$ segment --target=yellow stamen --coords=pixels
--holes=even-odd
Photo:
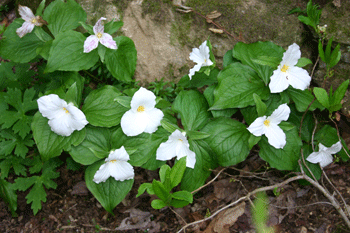
[[[102,36],[102,33],[97,33],[97,35],[96,35],[98,38],[99,40]]]
[[[182,142],[184,141],[181,139],[177,139]]]
[[[287,72],[287,71],[289,68],[289,66],[285,65],[283,65],[283,67],[281,69],[282,72]]]
[[[111,160],[110,162],[114,163],[118,161],[116,160]]]
[[[265,126],[269,126],[270,125],[270,121],[269,120],[265,120],[264,123]]]
[[[145,111],[145,110],[144,106],[140,105],[137,109],[137,112],[141,112]]]
[[[65,113],[69,113],[69,112],[64,106],[63,109],[65,112]]]
[[[36,17],[35,19],[34,17],[31,21],[32,24],[35,24],[37,21]]]

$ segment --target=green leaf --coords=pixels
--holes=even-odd
[[[314,87],[313,91],[317,99],[325,108],[329,108],[330,104],[328,94],[325,89],[316,87]]]
[[[116,88],[109,85],[107,85],[99,89],[92,91],[86,98],[82,110],[84,112],[87,119],[91,125],[103,127],[109,127],[114,126],[119,124],[122,116],[128,109],[118,103],[115,99],[121,95],[120,91]]]
[[[225,54],[223,58],[223,68],[224,68],[230,64],[234,62],[235,62],[235,58],[234,60],[232,53],[233,55],[233,51],[232,50],[228,50]]]
[[[45,4],[46,0],[42,0],[38,7],[36,11],[36,15],[42,16],[43,9],[45,8]]]
[[[89,25],[84,22],[79,22],[79,23],[89,34],[94,35],[95,34],[93,30],[93,26]]]
[[[155,195],[152,184],[150,183],[144,183],[142,184],[141,184],[138,190],[138,195],[137,193],[136,198],[143,194],[147,189],[147,193],[151,195]]]
[[[229,166],[237,164],[245,160],[249,154],[249,146],[248,141],[250,134],[245,125],[235,120],[227,118],[216,118],[205,126],[201,131],[209,133],[210,137],[205,140],[217,156],[216,157],[219,165],[224,166]]]
[[[16,212],[17,208],[17,194],[15,190],[14,188],[13,190],[13,184],[10,183],[3,179],[0,179],[0,197],[7,203],[9,208],[11,212],[12,217],[16,217],[18,216]]]
[[[16,29],[22,26],[25,20],[19,19],[15,19],[12,24],[10,24],[6,31],[5,31],[1,40],[0,41],[0,56],[4,59],[8,59],[14,62],[27,63],[33,59],[37,56],[36,49],[43,45],[45,43],[39,39],[33,32],[28,34],[21,38],[16,34]]]
[[[305,67],[307,65],[312,64],[312,61],[311,60],[307,58],[302,57],[297,61],[299,62],[295,65],[298,67]]]
[[[181,129],[176,125],[163,118],[161,121],[161,125],[164,129],[170,133],[173,133],[176,129],[181,131]]]
[[[266,112],[267,106],[266,108],[266,104],[262,102],[261,98],[257,94],[253,93],[254,102],[255,102],[258,115],[258,117],[264,116]]]
[[[110,144],[110,140],[111,134],[109,130],[105,128],[86,126],[86,136],[83,142],[76,146],[72,146],[69,153],[75,161],[83,165],[89,165],[94,163],[99,160],[107,157],[112,149],[119,149],[117,148],[112,148]]]
[[[258,76],[258,74],[247,66],[243,65],[239,63],[232,63],[221,71],[218,76],[219,83],[217,87],[214,92],[215,100],[213,105],[209,110],[216,110],[230,108],[243,108],[255,104],[253,97],[254,93],[260,96],[264,100],[268,98],[270,92],[268,87],[264,83]]]
[[[123,26],[123,22],[121,21],[116,21],[115,19],[111,21],[110,21],[104,25],[104,32],[109,34],[111,35],[117,31]]]
[[[295,170],[298,165],[298,161],[300,157],[300,151],[302,144],[301,140],[298,135],[298,132],[296,128],[292,129],[292,130],[283,132],[286,134],[286,144],[283,149],[277,149],[270,145],[267,140],[267,136],[263,136],[258,144],[260,147],[259,156],[264,160],[270,164],[270,166],[279,170]]]
[[[86,22],[86,14],[82,7],[77,3],[73,0],[64,1],[57,0],[53,2],[45,9],[43,17],[48,23],[48,27],[53,35],[56,37],[61,33],[70,30],[77,28],[80,25],[79,22]]]
[[[295,89],[291,87],[290,86],[287,90],[287,93],[289,97],[293,100],[298,111],[303,112],[307,109],[310,111],[314,111],[317,107],[318,108],[321,110],[325,109],[324,108],[317,100],[314,101],[314,96],[312,94],[309,89],[303,90]],[[308,108],[312,101],[313,101],[312,105]]]
[[[156,199],[152,201],[151,204],[152,208],[157,209],[161,209],[165,207],[166,205],[166,203],[163,203],[165,202],[159,199]]]
[[[130,38],[124,36],[120,36],[114,39],[118,48],[117,50],[107,49],[105,56],[105,61],[107,68],[116,79],[120,81],[131,82],[136,68],[137,52],[134,43]]]
[[[118,96],[113,100],[116,101],[121,105],[128,109],[132,108],[131,107],[130,104],[132,97],[128,96]]]
[[[33,135],[40,154],[43,161],[45,161],[49,159],[60,155],[63,150],[69,151],[72,145],[78,146],[84,139],[86,134],[85,128],[79,131],[74,131],[71,135],[67,137],[59,135],[53,132],[48,124],[48,119],[43,117],[38,111],[34,116],[32,124]]]
[[[202,128],[210,118],[210,113],[206,110],[208,110],[208,106],[207,102],[202,94],[197,91],[192,90],[188,91],[181,91],[176,98],[174,102],[172,107],[175,112],[180,114],[182,123],[186,131],[193,130],[198,130]]]
[[[170,203],[170,206],[172,206],[176,208],[181,208],[193,202],[193,196],[190,192],[186,191],[179,191],[172,194],[172,198],[173,198]]]
[[[249,149],[251,150],[261,139],[261,136],[258,137],[253,135],[254,134],[251,134],[248,140]]]
[[[0,135],[3,139],[5,139],[0,142],[0,155],[7,155],[11,154],[14,149],[14,154],[23,158],[25,158],[29,150],[28,146],[29,147],[32,147],[34,144],[34,142],[31,135],[27,135],[24,139],[18,135],[12,132],[12,130],[2,130],[1,132],[0,130]]]
[[[268,199],[266,194],[262,192],[258,193],[255,200],[254,201],[254,205],[252,208],[252,216],[253,222],[257,231],[257,233],[266,233],[268,232],[273,233],[275,232],[273,228],[274,227],[269,227],[267,226],[267,222],[269,217],[268,204]]]
[[[164,184],[168,178],[170,181],[170,173],[171,169],[169,165],[166,164],[162,166],[159,171],[159,175],[161,183],[163,183]],[[170,189],[171,191],[171,186]]]
[[[303,119],[301,133],[301,138],[302,140],[307,142],[311,142],[312,134],[314,128],[315,122],[311,112],[307,112]],[[292,123],[297,127],[298,131],[299,131],[301,120],[304,114],[304,112],[298,112],[295,107],[294,105],[290,105],[291,112],[289,117],[288,120],[288,121]]]
[[[188,137],[192,139],[190,140],[198,140],[208,138],[210,135],[207,133],[199,131],[188,131],[187,134]]]
[[[331,68],[335,66],[340,60],[341,56],[341,52],[339,51],[340,49],[340,44],[338,44],[333,51],[330,57],[329,62],[329,68]]]
[[[316,27],[315,23],[310,20],[310,18],[303,15],[299,15],[298,18],[301,22],[314,28],[316,28]]]
[[[152,185],[154,191],[156,196],[161,199],[164,203],[168,204],[170,202],[171,198],[171,194],[166,189],[162,183],[156,180],[153,180]]]
[[[231,118],[230,117],[237,112],[237,109],[233,109],[234,108],[230,109],[216,110],[211,110],[212,115],[216,118],[222,116],[227,117]],[[203,93],[210,107],[211,106],[214,104],[214,91],[217,85],[213,85],[208,87],[207,87]]]
[[[21,175],[22,176],[27,176],[27,170],[25,166],[27,161],[24,159],[14,155],[10,155],[8,156],[0,162],[1,179],[4,179],[8,177],[9,173],[11,168],[13,168],[14,172],[17,176]]]
[[[341,104],[341,102],[343,99],[347,89],[348,89],[349,83],[349,79],[347,80],[345,80],[337,89],[334,93],[330,101],[331,103],[331,105]]]
[[[233,53],[233,57],[238,59],[245,65],[247,65],[257,72],[258,76],[263,80],[264,84],[268,84],[273,71],[278,65],[282,59],[283,53],[285,52],[283,48],[271,42],[259,42],[248,44],[243,43],[239,42],[234,46]]]
[[[217,75],[218,75],[220,70],[216,68],[212,70],[211,70],[209,75],[202,73],[197,72],[193,75],[191,80],[190,80],[188,75],[183,76],[179,82],[178,81],[178,86],[180,86],[186,88],[191,88],[195,87],[196,88],[200,88],[206,85],[210,85],[214,83],[217,83]]]
[[[97,171],[104,162],[105,161],[101,160],[87,167],[85,174],[85,181],[87,187],[94,196],[100,203],[104,208],[107,211],[113,215],[113,210],[126,196],[130,191],[134,183],[134,179],[122,181],[118,181],[111,177],[104,182],[97,184],[93,181],[94,176]]]
[[[322,41],[320,38],[318,45],[318,49],[319,55],[322,61],[326,62],[325,54],[323,48]]]
[[[86,38],[83,34],[75,31],[67,31],[57,35],[55,39],[52,44],[50,51],[50,55],[48,59],[48,63],[46,67],[45,72],[52,72],[56,70],[67,71],[76,71],[85,70],[90,68],[98,61],[97,50],[94,50],[88,53],[83,53],[84,47],[84,42]]]
[[[170,177],[171,189],[177,186],[181,181],[186,168],[186,157],[184,157],[176,161],[175,165],[172,168],[170,172]]]

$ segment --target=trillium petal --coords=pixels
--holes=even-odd
[[[148,115],[149,120],[145,129],[144,128],[144,132],[148,133],[152,133],[156,131],[158,127],[159,126],[161,125],[160,121],[161,121],[164,115],[162,111],[156,108],[154,108],[144,113]]]
[[[286,65],[290,67],[295,66],[300,58],[301,57],[301,53],[300,48],[296,43],[293,43],[293,44],[289,46],[287,50],[283,55],[283,56],[281,64]]]
[[[33,30],[35,25],[31,23],[27,22],[24,22],[21,27],[16,29],[16,34],[21,38],[28,33],[29,33]]]
[[[111,167],[110,174],[116,180],[122,181],[132,179],[134,178],[134,171],[133,167],[127,162],[118,160],[114,162],[109,162]]]
[[[176,155],[176,150],[177,142],[173,140],[169,139],[168,141],[161,143],[156,152],[156,159],[159,160],[164,161],[169,160],[175,157]]]
[[[37,100],[39,111],[42,115],[44,117],[49,118],[47,119],[52,119],[56,117],[60,114],[64,112],[63,109],[64,108],[68,106],[66,102],[58,97],[59,96],[55,94],[52,94],[44,96],[41,97]]]
[[[199,64],[195,65],[191,70],[190,68],[189,75],[190,81],[192,78],[192,77],[195,73],[196,72],[200,70],[202,66],[203,65]]]
[[[93,28],[93,30],[96,36],[99,32],[100,33],[102,34],[104,31],[104,27],[102,23],[102,20],[106,20],[106,18],[102,17],[96,22],[96,23]]]
[[[288,88],[289,84],[287,77],[285,72],[282,72],[280,67],[279,65],[278,69],[273,72],[273,74],[270,78],[269,88],[271,93],[279,93],[283,91]]]
[[[106,164],[102,164],[99,169],[95,174],[93,180],[95,183],[99,184],[101,182],[105,182],[110,176],[110,169],[112,168],[108,167],[111,165],[108,163],[104,163]]]
[[[110,34],[104,33],[103,33],[102,37],[100,39],[101,44],[108,48],[113,49],[117,49],[117,47],[116,43],[113,39],[113,38]]]
[[[19,5],[19,7],[18,11],[22,19],[26,21],[26,22],[30,22],[34,17],[35,19],[35,16],[30,8],[27,8],[29,7]]]
[[[325,150],[327,153],[334,154],[338,153],[342,148],[342,145],[340,141],[334,144],[329,148],[328,148]]]
[[[275,123],[277,126],[281,121],[285,121],[288,120],[290,113],[290,109],[287,104],[282,104],[275,110],[274,111],[271,115],[271,116],[267,118],[271,123]]]
[[[320,163],[321,167],[324,167],[330,164],[333,160],[333,156],[330,154],[323,151],[319,151],[321,152],[314,152],[309,155],[306,160],[312,163],[317,164],[315,163]]]
[[[195,165],[196,161],[196,157],[195,153],[188,148],[188,150],[187,155],[188,153],[186,160],[186,166],[193,169]]]
[[[59,118],[54,118],[48,121],[49,126],[50,126],[52,131],[61,136],[69,136],[73,133],[75,129],[71,126],[70,121],[70,119],[66,117],[66,118],[61,117]]]
[[[104,161],[118,160],[123,161],[127,162],[130,158],[127,152],[124,147],[123,145],[121,148],[110,152],[109,157]]]
[[[208,46],[207,45],[207,41],[205,41],[199,46],[199,50],[203,57],[207,58],[207,59],[209,58],[209,54],[210,50]]]
[[[299,67],[292,67],[288,69],[287,74],[289,84],[296,89],[304,90],[307,89],[310,84],[311,80],[311,78],[306,70],[303,69]]]
[[[266,127],[265,128],[265,134],[268,139],[269,144],[276,148],[277,149],[281,149],[285,146],[286,142],[286,136],[282,129],[277,125],[272,123],[270,123],[270,125]]]
[[[99,39],[94,35],[90,35],[89,38],[88,36],[84,42],[84,53],[88,53],[93,50],[97,48],[98,46]]]
[[[69,104],[66,109],[68,110],[70,119],[69,120],[70,128],[71,126],[74,130],[78,130],[78,131],[84,128],[88,123],[84,114],[81,110],[74,106],[70,104]]]
[[[251,124],[247,129],[249,132],[256,136],[260,136],[264,134],[265,133],[264,124],[265,119],[266,121],[266,116],[262,116],[264,117],[259,117],[252,123]]]
[[[149,119],[146,114],[147,113],[138,113],[138,112],[131,109],[124,114],[121,119],[121,127],[124,133],[128,136],[135,136],[140,134],[144,131],[147,126]]]
[[[189,58],[194,62],[198,64],[203,64],[205,62],[205,58],[201,52],[198,48],[193,48],[191,53],[190,54]]]
[[[131,109],[137,110],[139,106],[143,106],[147,112],[148,109],[149,110],[153,109],[156,103],[155,98],[156,100],[156,97],[153,92],[150,91],[142,87],[137,91],[136,91],[132,98],[130,105],[131,105]]]

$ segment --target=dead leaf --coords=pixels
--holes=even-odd
[[[213,183],[214,189],[214,193],[215,197],[219,200],[224,200],[226,203],[236,198],[236,194],[237,195],[235,191],[237,190],[237,183],[235,182],[230,182],[230,179],[223,179]]]
[[[153,217],[153,215],[149,212],[144,212],[138,209],[132,208],[127,210],[123,213],[130,213],[130,217],[123,219],[119,227],[118,227],[114,230],[127,230],[144,229],[148,228],[151,223],[151,217]]]
[[[215,217],[213,221],[212,221],[204,232],[205,233],[214,233],[212,232],[219,233],[230,233],[229,228],[233,225],[234,225],[237,220],[240,216],[244,214],[245,210],[245,202],[242,202],[242,203],[235,207],[224,210],[223,212],[219,213],[217,217]]]
[[[333,0],[333,4],[337,7],[341,7],[341,0]]]
[[[215,10],[215,11],[212,12],[207,15],[205,16],[210,19],[214,19],[220,17],[222,14],[219,12]]]
[[[88,195],[89,193],[88,189],[87,189],[85,181],[81,181],[79,182],[73,186],[73,190],[72,190],[71,194],[76,195]]]
[[[209,29],[209,30],[215,33],[222,34],[224,31],[222,29],[210,28]]]

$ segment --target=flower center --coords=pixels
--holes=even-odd
[[[182,142],[184,141],[181,139],[177,139]]]
[[[270,120],[265,120],[264,123],[265,126],[269,126],[270,124]]]
[[[287,72],[287,71],[289,68],[289,66],[285,65],[283,65],[283,67],[281,69],[282,72]]]
[[[145,111],[145,107],[141,105],[137,108],[137,112],[144,112]]]
[[[65,113],[69,113],[69,112],[64,106],[63,109],[65,112]]]
[[[113,163],[117,162],[117,160],[112,160],[109,162]]]
[[[37,23],[37,19],[35,18],[34,17],[31,21],[32,25],[33,24]]]
[[[99,40],[102,36],[102,33],[97,33],[97,35],[96,35]]]

